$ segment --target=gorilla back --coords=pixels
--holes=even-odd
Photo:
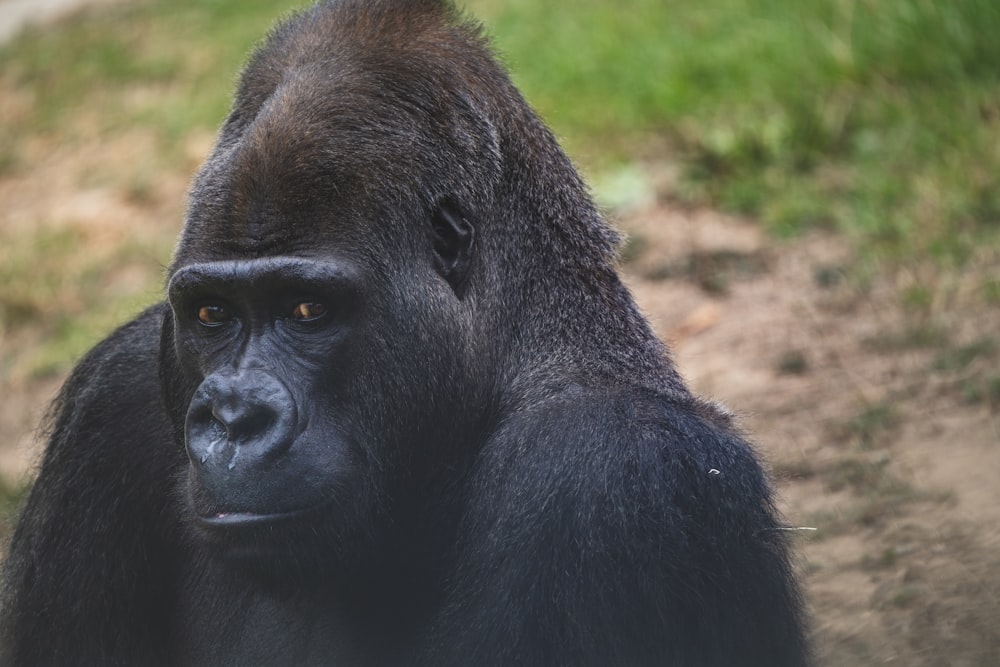
[[[685,665],[800,665],[808,662],[798,594],[771,491],[754,453],[721,412],[690,394],[615,271],[617,236],[601,219],[571,163],[492,58],[479,29],[437,0],[337,0],[317,5],[279,25],[250,59],[217,144],[193,184],[186,222],[170,270],[167,298],[103,341],[79,363],[57,402],[44,461],[19,521],[3,571],[0,652],[1,664]]]

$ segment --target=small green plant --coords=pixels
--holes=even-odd
[[[784,375],[802,375],[808,372],[809,368],[808,360],[805,354],[802,350],[789,350],[780,356],[776,365],[778,373]]]
[[[8,535],[12,528],[19,508],[28,490],[27,486],[12,483],[0,476],[0,542],[2,542],[4,536]]]
[[[894,593],[891,599],[892,605],[899,608],[904,608],[912,606],[925,593],[921,587],[912,585],[903,585]]]
[[[1000,303],[1000,280],[989,279],[984,282],[982,286],[982,293],[984,298],[988,303],[995,304]]]
[[[885,471],[885,461],[874,462],[855,458],[846,458],[835,463],[825,474],[826,485],[832,491],[839,491],[848,488],[858,491],[871,492],[878,490],[886,485],[888,478]]]
[[[804,480],[813,478],[816,474],[814,467],[809,461],[801,460],[803,461],[789,461],[775,462],[772,466],[772,473],[778,480]]]
[[[1000,406],[1000,375],[994,375],[983,378],[977,377],[966,380],[963,384],[964,395],[966,400],[971,403],[985,403],[994,409]]]
[[[969,344],[947,349],[938,355],[933,365],[934,369],[940,371],[958,372],[964,369],[977,359],[992,357],[997,349],[997,341],[992,337],[983,337]]]
[[[862,562],[862,566],[866,569],[873,570],[893,569],[898,563],[900,555],[896,548],[891,547],[887,547],[876,556],[865,556]]]
[[[942,347],[948,345],[949,335],[946,329],[940,325],[922,318],[918,318],[915,320],[907,321],[900,330],[883,333],[864,341],[866,347],[875,351],[886,352],[913,349],[926,349]]]
[[[854,440],[862,450],[870,450],[883,442],[884,438],[892,432],[898,422],[897,418],[889,403],[876,403],[865,408],[855,417],[847,422],[844,426],[844,432],[849,438]],[[868,464],[863,466],[857,461],[850,460],[842,462],[843,472],[852,486],[860,471],[871,471],[880,469],[880,465]]]

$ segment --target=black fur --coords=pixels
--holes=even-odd
[[[771,491],[754,453],[721,412],[691,395],[615,272],[617,236],[601,219],[575,169],[493,59],[479,29],[436,0],[342,0],[321,3],[281,24],[250,60],[215,149],[193,185],[187,221],[170,271],[168,298],[110,336],[80,362],[55,405],[50,444],[16,530],[3,572],[0,665],[203,665],[802,665],[808,663],[801,605]]]

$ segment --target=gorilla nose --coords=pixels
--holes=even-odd
[[[228,441],[233,443],[246,442],[252,442],[268,432],[276,421],[278,416],[273,406],[266,403],[249,403],[236,396],[230,396],[226,401],[214,406],[211,413],[213,418],[223,427]]]
[[[294,402],[288,389],[274,376],[264,371],[254,370],[227,375],[210,375],[196,391],[189,407],[186,425],[186,437],[188,453],[193,463],[209,470],[223,468],[232,471],[239,467],[246,469],[258,469],[273,463],[290,447],[295,435],[296,411]]]

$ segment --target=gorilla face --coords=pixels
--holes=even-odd
[[[169,407],[189,460],[184,492],[199,535],[239,557],[288,559],[289,552],[324,555],[335,561],[337,553],[354,550],[393,505],[405,504],[442,471],[453,471],[471,438],[465,406],[476,395],[467,379],[472,366],[459,296],[471,246],[472,227],[445,207],[428,219],[427,252],[422,259],[409,259],[409,270],[386,275],[385,263],[370,267],[362,257],[333,252],[313,257],[283,255],[194,262],[177,267],[169,283],[170,330],[164,332],[164,354],[172,356],[164,371]]]
[[[187,265],[174,274],[169,286],[177,353],[186,372],[198,382],[185,415],[185,444],[190,461],[189,490],[193,510],[202,524],[214,528],[259,525],[286,520],[353,494],[366,458],[359,434],[351,428],[350,376],[357,373],[357,333],[364,314],[363,273],[349,261],[271,257],[252,260],[233,260]]]
[[[186,226],[176,252],[168,292],[173,320],[162,342],[164,388],[177,439],[182,439],[189,461],[184,493],[200,535],[242,552],[269,553],[282,542],[325,540],[322,554],[376,530],[377,520],[420,498],[433,478],[467,459],[489,378],[475,371],[473,316],[465,298],[473,263],[476,232],[469,211],[476,208],[477,171],[494,168],[488,159],[467,163],[476,146],[465,127],[480,120],[471,110],[439,117],[411,104],[418,92],[387,83],[394,73],[356,75],[309,67],[290,71],[273,88],[244,90],[193,188]]]
[[[195,194],[190,219],[214,221],[213,243],[178,256],[167,292],[173,320],[161,348],[167,357],[163,378],[176,432],[182,435],[189,462],[185,492],[198,534],[241,556],[270,557],[300,548],[303,553],[320,554],[352,549],[395,505],[406,503],[440,471],[452,468],[471,439],[468,404],[474,398],[468,317],[462,297],[471,264],[474,228],[452,199],[442,198],[432,210],[416,206],[380,215],[374,212],[384,205],[346,187],[335,201],[316,196],[314,178],[296,194],[277,188],[266,174],[249,174],[224,164],[212,176],[227,184],[224,189],[201,184],[202,191],[225,190],[229,201],[253,202],[243,208],[210,196],[203,205]],[[261,244],[261,226],[239,221],[265,218],[284,222],[280,241]],[[411,231],[404,243],[393,243],[386,227],[405,224]],[[240,190],[239,182],[254,182],[254,191]],[[366,225],[369,237],[358,244],[361,226]]]

